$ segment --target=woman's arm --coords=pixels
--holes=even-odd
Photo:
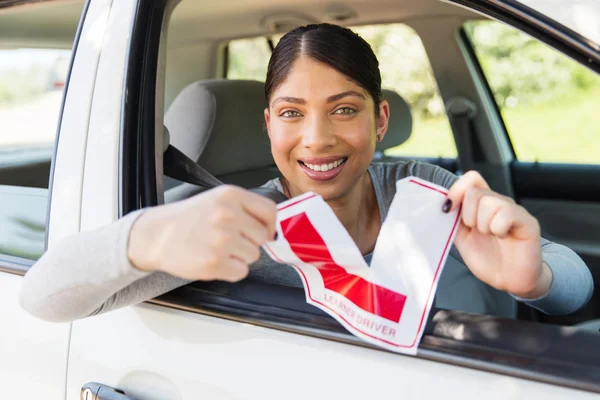
[[[38,318],[55,322],[66,322],[145,301],[195,280],[214,280],[237,281],[248,275],[248,266],[259,258],[259,247],[274,236],[276,211],[275,203],[261,196],[242,189],[229,186],[221,186],[180,202],[151,208],[133,213],[105,227],[89,232],[83,232],[67,238],[44,254],[25,276],[20,295],[22,308]]]
[[[453,201],[452,208],[463,205],[463,217],[460,230],[451,253],[456,260],[468,266],[471,271],[486,283],[501,290],[508,289],[503,285],[508,281],[523,281],[525,271],[529,278],[545,269],[548,280],[548,287],[539,295],[527,298],[510,293],[514,298],[545,313],[552,314],[567,314],[576,311],[588,302],[593,292],[593,279],[588,267],[576,253],[567,247],[550,241],[540,237],[540,230],[537,220],[512,200],[491,191],[479,174],[471,172],[460,178],[461,184],[454,186],[460,179],[450,172],[434,165],[416,162],[407,163],[409,174],[422,178],[451,190],[449,195]],[[500,281],[486,273],[489,269],[498,268],[499,257],[492,255],[498,249],[497,244],[511,252],[522,250],[519,260],[529,259],[534,265],[527,265],[528,260],[517,269],[506,268],[507,274],[512,276],[504,276],[500,286],[494,283]],[[499,222],[510,220],[511,227],[499,236],[493,233],[491,227],[498,233]],[[404,177],[407,173],[400,169],[396,173],[396,180]],[[514,237],[515,232],[529,235],[532,237]],[[502,252],[494,254],[501,254],[506,261],[512,255]],[[506,242],[512,242],[515,246],[506,246]],[[482,228],[484,233],[478,234],[478,228]],[[523,242],[529,242],[531,246],[525,247]],[[471,266],[465,262],[465,258],[469,259]],[[459,254],[458,247],[466,254]],[[495,227],[490,226],[495,218]],[[490,246],[483,250],[486,244]]]
[[[464,262],[474,275],[492,287],[508,292],[514,297],[546,313],[557,314],[572,313],[584,305],[589,299],[593,290],[593,280],[589,269],[577,254],[566,247],[541,238],[539,223],[534,217],[510,198],[491,191],[488,185],[477,172],[469,172],[454,183],[449,191],[447,200],[443,208],[445,212],[461,207],[461,223],[455,240],[455,244]]]
[[[20,305],[32,315],[45,320],[55,322],[67,322],[150,299],[190,282],[165,274],[141,271],[132,264],[127,255],[128,241],[130,230],[142,211],[138,211],[96,231],[86,232],[67,238],[42,256],[39,260],[26,274],[20,294]]]
[[[542,256],[544,263],[548,265],[552,273],[552,280],[550,288],[546,294],[534,299],[529,299],[513,296],[518,300],[547,314],[562,315],[573,313],[585,305],[590,299],[593,293],[594,286],[592,274],[586,264],[574,251],[567,247],[542,238]]]

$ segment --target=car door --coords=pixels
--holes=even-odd
[[[342,398],[354,399],[401,395],[410,398],[440,398],[456,392],[463,398],[503,398],[558,399],[572,396],[582,399],[592,398],[591,390],[600,391],[593,378],[599,362],[585,351],[599,340],[596,335],[570,330],[565,335],[561,329],[448,312],[437,313],[417,357],[403,356],[368,346],[343,330],[336,322],[305,304],[303,291],[247,281],[242,284],[194,283],[145,303],[78,320],[72,324],[66,396],[67,400],[79,399],[82,388],[94,382],[107,392],[115,388],[138,400],[164,399],[213,398],[217,399]],[[75,67],[71,79],[79,72],[81,86],[67,93],[55,166],[53,195],[50,211],[50,241],[58,240],[71,230],[93,229],[106,224],[139,207],[159,204],[160,198],[162,132],[162,104],[165,33],[173,4],[146,0],[132,1],[101,0],[90,2],[77,55],[94,55],[96,68],[91,80]],[[75,100],[85,91],[94,93],[83,112]],[[81,205],[79,218],[66,210]],[[557,380],[556,371],[561,371],[560,386],[548,385]],[[85,129],[76,124],[88,119]],[[565,357],[562,348],[573,348]],[[522,343],[537,343],[541,346],[526,346]],[[75,168],[81,161],[85,168]],[[560,342],[564,347],[549,345]],[[83,140],[80,131],[88,134]]]
[[[83,2],[74,2],[67,6],[60,2],[47,2],[37,8],[23,2],[0,2],[0,338],[0,398],[13,399],[44,398],[64,399],[70,330],[70,324],[55,324],[42,321],[30,316],[20,307],[19,298],[22,276],[44,252],[45,244],[50,167],[63,95],[63,88],[66,80],[78,23],[83,7]]]

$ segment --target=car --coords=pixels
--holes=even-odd
[[[512,197],[539,220],[544,237],[569,246],[585,260],[597,282],[600,276],[600,125],[597,120],[600,85],[600,6],[596,1],[486,0],[378,0],[310,1],[226,0],[219,2],[164,0],[0,0],[0,399],[226,399],[385,398],[593,399],[600,393],[600,296],[597,292],[583,309],[565,316],[547,316],[514,301],[504,293],[486,289],[492,314],[481,304],[433,310],[416,356],[398,354],[364,343],[323,312],[306,303],[304,291],[247,279],[237,283],[195,282],[145,302],[68,323],[46,323],[24,312],[18,301],[23,276],[42,254],[70,235],[102,227],[139,208],[177,201],[202,189],[165,174],[164,149],[170,143],[223,182],[253,189],[278,174],[263,132],[264,73],[272,47],[282,34],[297,26],[315,22],[330,22],[352,27],[370,42],[379,58],[392,113],[389,137],[378,147],[375,162],[416,159],[433,163],[459,174],[477,169],[496,191]],[[70,52],[70,67],[52,79],[66,84],[48,93],[46,79],[37,86],[34,76],[48,77],[65,50]],[[444,271],[450,285],[464,273],[447,264]],[[471,294],[457,283],[448,304]]]

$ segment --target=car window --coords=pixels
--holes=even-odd
[[[600,164],[600,143],[597,139],[600,134],[600,76],[541,42],[505,25],[491,21],[468,22],[464,27],[499,108],[517,157],[520,161],[584,164]]]
[[[404,24],[350,27],[369,42],[379,60],[383,88],[396,91],[410,104],[413,118],[413,129],[410,139],[399,146],[386,150],[385,154],[389,156],[442,157],[454,158],[458,155],[443,103],[438,90],[425,49],[417,33],[410,27]],[[267,38],[244,39],[231,41],[228,46],[228,57],[227,78],[265,80],[270,51]],[[279,37],[272,39],[275,45]]]
[[[44,250],[45,225],[50,167],[63,91],[67,74],[71,51],[62,49],[16,48],[18,49],[0,49],[0,205],[0,225],[3,227],[0,234],[0,254],[14,256],[34,260],[40,257]]]

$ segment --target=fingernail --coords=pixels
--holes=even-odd
[[[450,199],[446,199],[442,207],[442,211],[445,213],[448,213],[450,210],[452,206],[452,201]]]
[[[276,230],[274,237],[274,241],[276,241],[278,238],[278,233]]]

